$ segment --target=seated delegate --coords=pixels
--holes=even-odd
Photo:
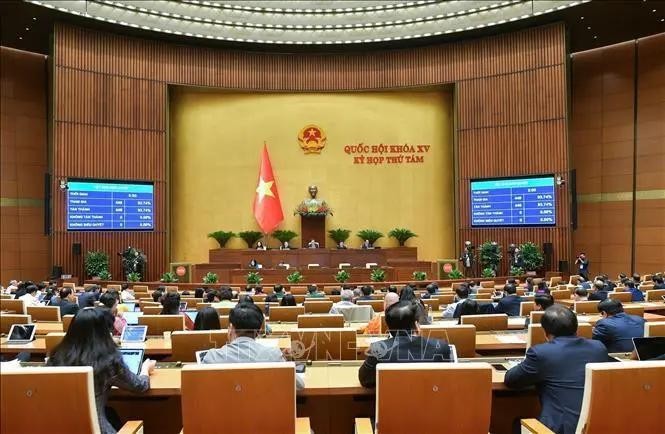
[[[631,352],[633,349],[632,337],[644,337],[644,328],[645,320],[641,317],[634,315],[625,314],[622,304],[618,300],[606,299],[598,304],[597,308],[602,317],[595,325],[593,332],[593,339],[602,342],[607,348],[608,352]]]

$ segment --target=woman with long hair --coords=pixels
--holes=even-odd
[[[109,393],[112,386],[138,393],[146,392],[150,387],[149,377],[155,366],[155,361],[148,359],[144,361],[139,375],[137,375],[126,366],[118,349],[111,336],[111,330],[113,326],[113,317],[108,309],[84,308],[77,313],[61,343],[54,349],[47,362],[47,366],[89,366],[93,367],[95,398],[101,434],[115,434],[119,428],[120,422],[117,416],[113,412],[106,409]],[[115,423],[109,421],[115,418]]]
[[[211,307],[205,307],[199,311],[196,317],[194,324],[194,330],[217,330],[221,329],[220,319],[217,310]]]
[[[420,325],[427,325],[431,323],[430,319],[428,318],[428,314],[424,304],[421,300],[417,298],[416,294],[412,286],[406,285],[401,291],[399,296],[400,301],[409,301],[415,304],[417,309],[417,320]]]

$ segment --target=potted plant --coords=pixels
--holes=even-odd
[[[131,273],[136,273],[140,276],[144,275],[147,262],[147,258],[145,254],[139,249],[130,246],[121,253],[123,272],[127,280],[129,280],[128,275]]]
[[[208,272],[207,274],[203,276],[203,283],[206,284],[214,284],[218,282],[218,275],[212,272]]]
[[[380,268],[373,268],[370,274],[370,280],[373,282],[384,282],[385,280],[386,275],[385,270],[384,270]]]
[[[334,240],[337,245],[341,242],[345,242],[349,237],[351,233],[351,230],[339,228],[335,229],[328,230],[328,234],[330,238]]]
[[[342,284],[348,281],[351,277],[348,271],[344,270],[339,270],[334,276],[335,281]]]
[[[139,282],[141,279],[141,275],[137,272],[131,272],[127,274],[127,281],[132,282]]]
[[[427,273],[423,271],[414,271],[412,275],[413,279],[417,281],[423,281],[427,279]]]
[[[449,279],[463,279],[464,277],[463,273],[458,269],[452,269],[447,275]]]
[[[166,283],[174,283],[178,282],[178,280],[177,275],[173,272],[169,271],[171,272],[166,272],[161,275],[160,281]]]
[[[112,280],[112,276],[110,272],[108,270],[104,269],[99,272],[97,277],[101,280],[107,281]]]
[[[262,233],[258,231],[254,231],[248,230],[250,231],[245,231],[239,232],[238,236],[245,241],[248,247],[249,248],[253,248],[256,243],[263,237]]]
[[[481,273],[481,277],[486,278],[491,278],[496,277],[496,275],[495,271],[491,268],[487,267],[488,268],[484,268]]]
[[[102,251],[87,251],[85,255],[84,262],[84,266],[87,276],[94,278],[98,278],[100,273],[105,270],[109,270],[109,255]]]
[[[383,233],[380,232],[376,230],[370,229],[364,229],[359,231],[358,231],[356,235],[363,240],[365,240],[369,241],[370,245],[373,246],[376,241],[380,238],[384,236]]]
[[[515,266],[511,266],[510,268],[509,275],[512,276],[522,276],[524,273],[524,269],[520,267]]]
[[[207,236],[217,241],[220,248],[225,248],[225,247],[229,240],[237,236],[234,232],[230,231],[223,231],[219,231],[211,232]]]
[[[415,233],[408,229],[404,228],[395,228],[388,232],[388,236],[394,238],[398,241],[399,246],[401,247],[405,246],[405,244],[410,238],[417,237]]]
[[[296,271],[294,272],[289,274],[286,278],[289,283],[293,284],[297,284],[303,281],[304,277],[300,272]]]
[[[496,242],[485,241],[480,247],[480,262],[483,268],[490,268],[493,272],[495,277],[502,257],[502,253],[501,246]]]
[[[537,245],[532,242],[527,242],[519,246],[524,270],[528,272],[534,272],[538,270],[543,266],[544,262],[544,256],[540,249]]]
[[[246,277],[246,283],[249,285],[256,285],[260,284],[263,279],[258,272],[249,272]]]
[[[276,230],[272,232],[272,237],[276,239],[281,243],[279,244],[283,244],[286,242],[290,243],[292,239],[296,238],[299,235],[295,232],[290,230]]]

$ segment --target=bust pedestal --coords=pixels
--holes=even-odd
[[[301,248],[307,248],[307,244],[313,239],[319,243],[321,248],[325,247],[326,237],[326,231],[325,222],[326,216],[322,215],[311,216],[303,215],[301,217]]]

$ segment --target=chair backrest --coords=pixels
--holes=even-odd
[[[7,311],[13,314],[26,314],[25,307],[23,301],[18,299],[0,299],[0,311]]]
[[[289,331],[291,342],[291,352],[295,360],[355,360],[357,355],[356,350],[356,329],[324,328],[312,328],[310,329],[296,329]]]
[[[480,287],[483,288],[490,288],[493,290],[495,283],[493,280],[488,280],[486,281],[481,281],[480,283]]]
[[[571,294],[570,290],[566,289],[561,289],[563,290],[554,290],[550,291],[550,294],[554,300],[570,299]]]
[[[643,305],[635,304],[624,304],[623,307],[626,314],[639,316],[644,317],[645,308]]]
[[[10,330],[12,325],[17,324],[28,324],[32,323],[31,315],[17,314],[0,314],[0,333],[4,334],[8,334]]]
[[[494,288],[494,284],[493,282],[491,286],[485,286],[477,289],[476,294],[493,294],[495,290]]]
[[[225,418],[219,432],[238,433],[295,434],[296,417],[295,364],[291,362],[279,363],[247,363],[203,365],[188,364],[184,366],[181,372],[181,400],[183,427],[183,433],[188,434],[211,432],[211,426],[219,425],[220,402],[231,403],[234,408],[243,409],[256,408],[257,403],[263,402],[279,403],[279,411],[256,411],[247,417],[233,417]],[[215,399],[206,399],[214,389]]]
[[[568,283],[570,285],[577,285],[579,282],[580,275],[571,275]]]
[[[453,433],[486,434],[489,429],[492,402],[492,367],[486,363],[387,363],[377,365],[376,400],[376,431],[381,434],[391,434],[441,432],[441,423],[445,420],[445,431]],[[417,417],[404,417],[404,390],[408,384],[409,396],[417,402],[420,410]],[[473,417],[468,416],[469,403],[473,403]]]
[[[357,299],[356,304],[361,306],[363,305],[367,305],[371,306],[375,313],[376,312],[382,312],[384,309],[384,302],[381,298],[380,300],[358,300]]]
[[[162,312],[163,308],[162,306],[143,306],[142,311],[145,315],[158,315]]]
[[[27,434],[34,433],[70,433],[91,434],[100,432],[95,400],[92,367],[29,367],[15,370],[3,369],[0,373],[2,385],[0,389],[0,432],[5,433]],[[53,404],[62,401],[65,392],[67,405],[76,410],[76,416],[63,417],[61,407]],[[18,409],[31,409],[39,414],[27,415]]]
[[[477,293],[475,297],[476,300],[490,300],[492,297],[492,293],[495,291],[491,290],[493,291],[489,293]]]
[[[75,316],[76,315],[70,314],[66,315],[65,314],[62,318],[63,326],[63,331],[66,332],[67,332]]]
[[[545,312],[544,310],[532,310],[529,316],[531,320],[532,321],[528,321],[532,324],[540,324],[540,320],[542,319]]]
[[[59,306],[27,306],[26,309],[26,313],[32,317],[33,321],[53,321],[57,322],[61,321],[60,310]]]
[[[607,297],[613,300],[617,300],[623,303],[628,303],[632,301],[632,294],[633,293],[625,291],[627,292],[609,292]]]
[[[222,329],[228,329],[230,321],[229,320],[229,316],[227,315],[220,315],[220,325]]]
[[[432,311],[438,311],[439,309],[440,302],[438,298],[432,298],[428,299],[421,299],[421,300],[427,308],[431,306]]]
[[[432,298],[435,298],[439,300],[439,305],[446,305],[451,303],[454,302],[454,294],[448,293],[446,294],[441,294],[433,295]]]
[[[522,301],[520,305],[520,316],[528,316],[532,310],[533,311],[535,308],[535,303],[532,301]]]
[[[153,336],[163,335],[165,331],[184,331],[184,315],[143,315],[138,317],[138,325],[148,325],[148,330],[147,334]]]
[[[279,321],[286,322],[296,322],[298,315],[301,315],[305,313],[305,309],[304,306],[276,306],[270,308],[269,313],[269,318],[271,322]]]
[[[639,286],[639,289],[643,292],[644,292],[655,289],[654,288],[654,284],[652,283],[644,283]]]
[[[292,286],[289,288],[289,292],[293,295],[306,295],[308,291],[306,286]]]
[[[306,313],[328,313],[333,305],[333,302],[329,300],[317,301],[319,300],[306,300],[303,305]]]
[[[665,321],[660,321],[656,322],[645,322],[645,337],[665,337]]]
[[[558,276],[551,277],[548,287],[552,287],[559,284],[562,280],[562,277]]]
[[[202,350],[206,350],[214,348],[220,348],[226,344],[228,340],[228,330],[202,330],[200,331],[176,331],[171,334],[171,348],[172,346],[171,360],[183,362],[192,362],[196,361],[195,353]]]
[[[120,291],[122,290],[122,286],[118,284],[110,284],[106,286],[107,291],[111,290],[115,290],[119,292]]]
[[[216,306],[215,309],[219,315],[229,315],[231,310],[235,307],[233,306]]]
[[[337,306],[337,311],[345,316],[345,321],[350,322],[369,322],[374,315],[374,312],[371,306],[363,306],[355,305],[353,306]]]
[[[202,302],[197,302],[196,305],[196,310],[199,311],[207,307],[211,307],[212,305],[212,303]],[[189,309],[189,305],[188,303],[188,307]]]
[[[49,357],[55,347],[60,344],[66,334],[65,332],[53,332],[49,333],[45,336],[45,340],[46,356]]]
[[[420,325],[420,335],[426,338],[445,340],[450,344],[455,345],[458,357],[465,358],[471,358],[476,356],[476,329],[474,325],[452,325],[448,326],[432,325]]]
[[[340,314],[307,314],[303,315],[298,315],[297,320],[298,328],[340,328],[344,327],[344,316]]]
[[[62,285],[63,288],[71,288],[73,291],[75,288],[75,283],[71,282],[64,282]]]
[[[530,324],[528,329],[527,336],[527,348],[546,342],[546,338],[544,330],[541,324]],[[592,339],[592,331],[593,327],[588,323],[578,323],[577,336],[583,337],[588,339]]]
[[[665,409],[665,363],[654,361],[632,361],[619,363],[590,363],[586,365],[584,394],[576,432],[590,434],[615,432],[638,433],[652,433],[663,432],[663,413]],[[607,411],[620,408],[622,411]],[[638,415],[638,417],[627,417],[627,415]]]
[[[655,289],[657,290],[650,289],[652,290],[647,290],[646,293],[645,297],[646,301],[660,301],[662,300],[662,296],[665,296],[665,289]]]
[[[597,300],[593,300],[589,301],[578,301],[573,304],[573,311],[578,314],[594,314],[598,313],[597,307],[600,301]]]
[[[146,285],[134,285],[133,284],[132,289],[135,293],[137,292],[141,292],[145,293],[149,292],[149,287]]]
[[[139,300],[139,306],[142,311],[146,306],[157,306],[161,307],[161,303],[152,301],[148,301],[144,300],[140,299],[142,300]]]
[[[505,314],[485,314],[481,315],[461,315],[461,324],[474,325],[477,331],[507,330],[508,326],[508,316]]]

